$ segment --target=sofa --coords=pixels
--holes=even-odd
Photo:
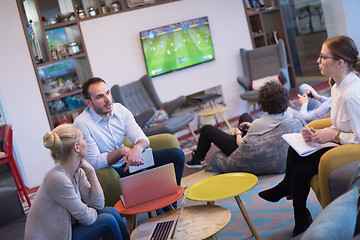
[[[23,207],[18,194],[15,188],[6,187],[2,187],[0,190],[0,234],[0,238],[6,240],[6,239],[13,240],[24,239],[24,233],[25,229],[26,217],[24,212]]]
[[[205,170],[208,171],[220,173],[233,172],[248,172],[256,175],[273,174],[281,173],[285,171],[286,163],[286,158],[289,145],[283,140],[282,135],[288,133],[300,132],[300,131],[303,126],[300,120],[296,118],[289,118],[280,123],[276,128],[261,136],[247,136],[236,150],[229,156],[227,156],[221,151],[217,152],[212,156],[210,164]]]
[[[113,206],[120,200],[121,190],[119,182],[120,175],[111,167],[107,167],[101,169],[95,170],[100,183],[104,192],[105,200],[105,206]],[[179,142],[177,138],[170,134],[165,133],[163,134],[159,134],[148,137],[150,142],[150,146],[153,151],[162,149],[171,148],[180,148]],[[128,147],[132,147],[134,145],[125,137],[124,145]]]

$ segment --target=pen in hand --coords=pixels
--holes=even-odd
[[[309,131],[312,135],[313,134],[312,130],[306,125],[305,126]]]

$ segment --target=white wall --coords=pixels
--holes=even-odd
[[[184,0],[175,2],[109,16],[82,22],[81,27],[90,62],[94,75],[104,78],[110,87],[116,84],[122,85],[138,79],[146,73],[146,69],[139,36],[140,31],[169,24],[204,16],[208,16],[215,54],[215,61],[199,65],[153,78],[154,85],[162,101],[171,100],[180,95],[187,95],[219,85],[222,87],[225,102],[229,109],[228,117],[237,116],[246,110],[246,102],[240,100],[239,96],[242,90],[237,82],[236,77],[242,75],[242,70],[239,53],[240,48],[252,48],[248,27],[242,1],[236,0],[227,0],[225,4],[215,0]]]
[[[16,159],[25,183],[27,187],[32,188],[40,185],[44,173],[54,165],[48,150],[43,147],[42,141],[42,137],[45,132],[50,130],[43,103],[30,57],[28,48],[15,0],[2,0],[0,10],[0,30],[1,34],[0,43],[1,47],[0,64],[0,70],[1,74],[0,87],[1,103],[5,121],[13,125],[13,136],[16,154]]]
[[[360,1],[356,0],[322,0],[321,2],[322,4],[328,37],[333,37],[339,35],[346,35],[352,38],[355,42],[360,50],[360,33],[359,29],[360,17],[359,13],[360,5]]]

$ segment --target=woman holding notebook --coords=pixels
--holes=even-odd
[[[322,75],[330,77],[335,80],[335,84],[331,90],[331,96],[332,100],[331,109],[331,121],[333,125],[329,128],[321,129],[302,129],[302,136],[305,141],[312,141],[319,143],[335,142],[339,144],[355,144],[360,143],[360,79],[356,76],[355,71],[360,71],[360,63],[359,54],[356,45],[352,39],[346,36],[337,36],[326,40],[323,44],[320,55],[317,61]],[[308,156],[304,157],[299,156],[290,146],[287,157],[286,173],[284,178],[277,186],[259,193],[260,197],[268,201],[275,202],[286,196],[292,196],[294,209],[295,225],[293,232],[293,236],[299,235],[306,230],[312,221],[311,215],[309,211],[306,207],[306,202],[310,189],[310,181],[312,177],[318,173],[318,167],[321,156],[331,148],[323,148]]]
[[[30,210],[27,220],[25,230],[25,239],[100,239],[98,238],[125,240],[129,239],[129,233],[118,212],[112,207],[104,207],[104,195],[94,169],[88,162],[83,159],[86,155],[87,151],[87,145],[81,132],[71,124],[65,124],[57,127],[51,132],[47,132],[43,137],[44,147],[51,149],[51,155],[57,163],[45,176],[42,184],[38,191],[33,205]],[[88,176],[84,175],[86,170]]]

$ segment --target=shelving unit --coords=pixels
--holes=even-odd
[[[287,57],[290,82],[291,88],[296,86],[295,74],[293,66],[292,59],[288,39],[280,6],[279,0],[271,0],[272,3],[262,8],[246,8],[248,0],[243,0],[246,15],[252,42],[253,47],[256,48],[261,47],[272,44],[276,42],[275,38],[279,39],[283,39],[285,45],[285,49]]]
[[[33,64],[44,105],[49,121],[50,127],[53,128],[62,123],[67,122],[72,122],[77,115],[84,109],[85,103],[81,93],[81,87],[83,82],[93,76],[82,34],[79,22],[87,20],[125,12],[166,3],[173,2],[179,0],[121,0],[117,1],[111,0],[17,0],[18,7]]]

